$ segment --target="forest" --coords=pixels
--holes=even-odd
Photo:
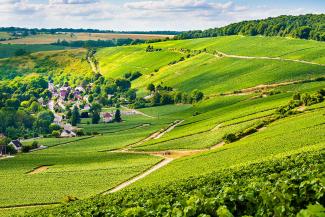
[[[222,36],[239,35],[254,36],[258,35],[269,36],[273,36],[290,37],[304,39],[310,39],[320,41],[325,41],[325,14],[316,15],[312,14],[307,15],[293,16],[281,16],[274,18],[270,18],[259,20],[245,21],[228,25],[224,27],[219,28],[215,28],[202,31],[200,30],[184,32],[176,36],[177,39],[187,39],[196,38],[213,37]]]

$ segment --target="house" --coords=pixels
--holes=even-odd
[[[89,104],[86,104],[83,109],[83,110],[88,111],[92,108],[91,107]]]
[[[70,124],[65,124],[64,126],[64,130],[68,131],[72,131],[73,130],[73,126]]]
[[[85,89],[81,86],[79,86],[75,88],[75,91],[78,91],[80,93],[84,93],[85,91]]]
[[[17,151],[21,150],[22,146],[22,143],[18,140],[13,140],[8,144],[14,147],[13,148]]]
[[[60,90],[60,96],[62,99],[66,99],[68,96],[70,92],[71,88],[69,87],[61,87]]]
[[[65,138],[72,137],[76,137],[76,133],[75,133],[72,131],[67,130],[63,130],[60,136],[61,137]]]
[[[113,119],[113,115],[107,112],[103,113],[102,112],[102,117],[104,122],[107,123],[112,121]]]

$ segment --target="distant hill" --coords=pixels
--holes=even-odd
[[[208,37],[224,36],[233,35],[245,35],[252,36],[259,35],[270,36],[274,36],[291,37],[303,39],[311,39],[319,41],[325,41],[325,14],[316,15],[310,14],[305,15],[295,16],[281,16],[273,18],[269,18],[260,20],[245,21],[228,25],[224,27],[205,30],[204,31],[198,30],[190,31],[179,34],[176,38],[181,39],[201,38]]]

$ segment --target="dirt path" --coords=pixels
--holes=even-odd
[[[142,112],[135,109],[131,109],[124,106],[120,106],[123,108],[136,114],[142,115],[146,117],[152,118],[156,118],[155,117],[148,115]]]
[[[181,124],[184,120],[177,120],[171,124],[166,128],[161,129],[155,132],[146,138],[142,140],[132,144],[129,145],[125,148],[120,150],[128,150],[128,148],[129,148],[140,145],[148,141],[153,139],[157,139],[161,137],[166,133],[172,131],[177,125]]]
[[[90,64],[92,71],[96,74],[100,74],[100,70],[97,68],[95,64],[89,56],[87,59],[89,64]]]
[[[128,186],[141,179],[147,176],[157,170],[165,166],[170,163],[170,162],[174,160],[171,158],[166,158],[159,163],[152,167],[148,170],[133,178],[128,181],[124,182],[110,190],[109,191],[104,193],[105,194],[113,193],[123,189]]]
[[[295,84],[305,83],[310,82],[317,82],[317,79],[321,79],[325,77],[321,77],[319,78],[307,80],[299,80],[282,82],[270,84],[264,84],[258,85],[254,87],[246,88],[233,92],[226,93],[220,94],[216,94],[208,95],[212,97],[215,96],[235,96],[248,95],[261,91],[273,88],[290,85]]]
[[[165,134],[171,131],[178,125],[184,122],[184,120],[180,120],[182,121],[175,121],[173,125],[170,126],[165,130],[154,137],[153,139],[157,139],[160,138]]]
[[[325,64],[322,64],[308,61],[302,60],[289,59],[277,57],[260,57],[246,56],[234,55],[228,54],[218,51],[217,50],[217,54],[214,56],[221,57],[235,58],[240,59],[253,59],[270,60],[275,60],[284,61],[295,62],[307,64],[322,66],[325,66]]]
[[[38,167],[27,174],[31,175],[38,174],[43,172],[49,169],[49,167],[47,166],[42,166]]]

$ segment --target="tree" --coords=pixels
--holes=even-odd
[[[92,103],[94,99],[93,95],[89,95],[88,100],[89,103]]]
[[[194,102],[198,102],[202,100],[204,96],[205,95],[201,92],[197,90],[194,90],[192,93],[192,97],[194,101]]]
[[[62,130],[60,129],[62,128],[58,125],[54,123],[50,124],[49,128],[51,132],[56,131]]]
[[[13,98],[11,99],[7,99],[5,103],[5,105],[6,107],[11,109],[16,110],[19,108],[20,104],[19,100],[17,98]]]
[[[27,54],[29,53],[25,50],[23,49],[19,49],[15,51],[15,56],[22,56]]]
[[[92,124],[98,124],[100,120],[100,116],[99,112],[95,111],[92,113]]]
[[[52,136],[56,138],[60,137],[60,131],[56,130],[55,130],[53,131],[52,132]]]
[[[154,106],[160,105],[161,99],[161,94],[159,92],[155,92],[152,98],[151,99],[151,105]]]
[[[116,122],[121,122],[122,121],[121,114],[120,110],[118,108],[115,113],[114,120]]]
[[[149,90],[150,92],[154,92],[155,90],[155,85],[151,83],[149,85],[148,83],[147,90]]]
[[[37,129],[42,133],[48,133],[50,132],[49,127],[53,121],[54,119],[54,114],[52,112],[48,111],[44,111],[39,113],[34,124]]]
[[[72,126],[76,126],[79,122],[80,124],[80,115],[79,110],[77,106],[74,106],[71,117],[71,122]]]
[[[129,80],[123,79],[117,79],[115,82],[115,83],[120,91],[124,91],[128,90],[131,86],[131,84]]]
[[[32,113],[36,113],[40,110],[40,106],[38,102],[35,101],[34,100],[30,106],[30,110]]]

